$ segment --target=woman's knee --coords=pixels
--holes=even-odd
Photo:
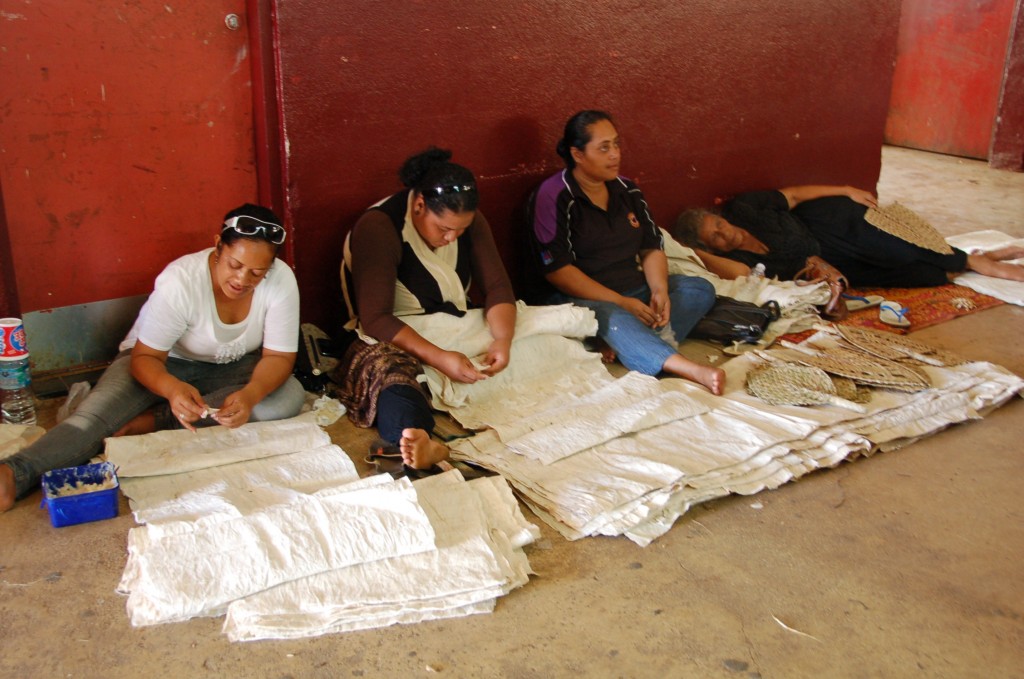
[[[674,275],[670,277],[670,296],[674,297],[679,294],[681,301],[691,305],[710,307],[714,302],[717,294],[714,285],[709,281],[701,277]]]
[[[305,401],[306,392],[294,376],[290,376],[283,384],[265,398],[253,408],[251,421],[267,421],[285,419],[298,415]]]

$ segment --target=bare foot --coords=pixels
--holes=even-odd
[[[602,339],[598,338],[597,343],[597,348],[601,356],[602,363],[610,365],[616,361],[617,355],[615,350]]]
[[[679,354],[672,354],[663,366],[663,370],[685,378],[702,385],[715,395],[720,395],[724,392],[725,380],[725,374],[722,369],[710,366],[704,366],[689,360]]]
[[[146,411],[135,417],[112,435],[116,437],[138,435],[151,433],[156,430],[155,417],[153,411]]]
[[[1024,247],[1011,245],[993,251],[981,253],[985,256],[1000,261],[1018,259],[1024,257]]]
[[[16,490],[14,473],[12,468],[6,464],[0,463],[0,512],[5,512],[13,507],[16,499]]]
[[[404,463],[413,469],[427,469],[448,458],[449,451],[446,446],[432,439],[424,429],[407,428],[403,430],[399,445]]]
[[[968,255],[967,260],[967,268],[983,275],[998,278],[1017,281],[1024,281],[1024,266],[1013,264],[1009,262],[995,260],[983,255]]]

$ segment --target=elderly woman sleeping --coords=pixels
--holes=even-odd
[[[1024,282],[1024,267],[1004,261],[1024,256],[1024,249],[1013,247],[983,254],[969,254],[955,248],[948,254],[942,254],[909,242],[876,227],[864,220],[868,207],[877,207],[877,199],[869,192],[848,186],[796,186],[773,191],[763,191],[740,194],[726,202],[719,210],[690,209],[683,212],[669,230],[675,239],[702,254],[718,255],[707,259],[708,270],[726,279],[748,274],[757,262],[765,265],[767,275],[785,279],[793,279],[807,266],[809,257],[818,256],[837,269],[854,287],[930,287],[946,284],[952,275],[968,270],[994,277]]]

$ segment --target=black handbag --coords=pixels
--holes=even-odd
[[[701,319],[690,333],[688,337],[707,340],[726,345],[730,345],[736,342],[757,343],[763,336],[769,324],[780,317],[780,307],[776,301],[770,300],[763,305],[746,302],[723,296],[717,296],[715,304],[709,312]]]

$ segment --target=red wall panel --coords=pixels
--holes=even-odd
[[[898,42],[898,51],[885,136],[888,143],[947,154],[984,159],[988,158],[1006,59],[1008,38],[1016,0],[904,0]]]
[[[430,144],[449,147],[481,179],[482,203],[514,279],[518,277],[520,233],[516,218],[521,202],[542,178],[562,166],[553,149],[565,119],[580,107],[602,107],[615,115],[625,142],[623,173],[640,182],[659,221],[665,223],[686,205],[705,203],[723,193],[802,182],[854,183],[872,189],[877,181],[898,21],[898,3],[843,0],[601,2],[578,0],[493,3],[468,0],[441,3],[374,0],[342,5],[311,0],[291,0],[275,5],[282,122],[284,202],[295,232],[293,256],[303,293],[303,317],[333,329],[340,314],[338,268],[343,237],[364,208],[398,187],[396,170],[406,156]]]
[[[9,261],[16,277],[21,313],[148,293],[156,274],[171,258],[213,243],[220,217],[233,206],[256,197],[247,34],[243,17],[241,29],[233,32],[224,23],[229,11],[244,15],[243,0],[217,0],[201,3],[146,3],[111,0],[65,0],[59,3],[6,3],[0,35],[0,86],[2,90],[0,174],[10,246]]]
[[[615,114],[627,145],[623,172],[642,183],[658,220],[668,222],[680,208],[733,191],[807,181],[875,185],[899,11],[895,0],[864,4],[851,0],[584,2],[580,0],[495,3],[374,0],[340,5],[313,0],[248,0],[260,13],[277,56],[268,109],[280,135],[260,173],[294,230],[288,246],[303,290],[304,317],[331,328],[340,311],[337,270],[343,235],[368,204],[397,188],[396,168],[407,155],[432,143],[447,146],[480,177],[483,204],[514,277],[518,269],[517,209],[538,181],[561,166],[552,149],[566,117],[581,107],[600,106]],[[5,15],[0,64],[2,150],[0,165],[10,247],[3,261],[6,276],[13,266],[22,313],[147,293],[156,272],[171,258],[212,241],[216,221],[226,208],[256,195],[246,20],[235,33],[223,26],[227,12],[244,15],[244,0],[222,0],[190,6],[128,2],[68,0],[59,6],[24,2]]]
[[[995,168],[1017,171],[1024,171],[1024,0],[1016,0],[1016,8],[1007,55],[997,116],[989,158],[990,165]]]

